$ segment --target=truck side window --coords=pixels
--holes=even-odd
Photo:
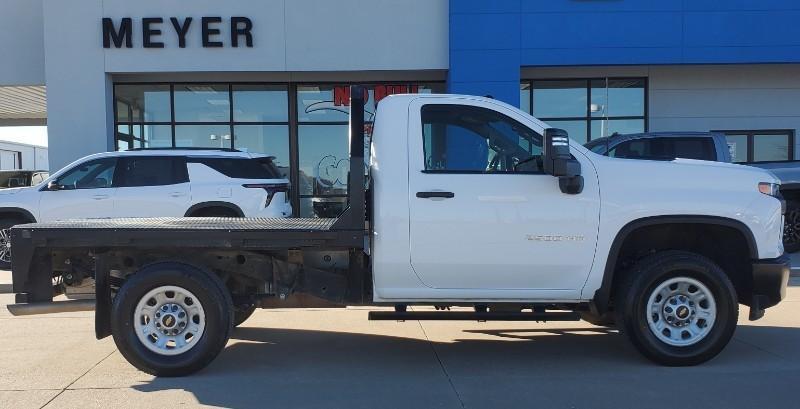
[[[511,118],[493,110],[473,106],[441,104],[424,105],[421,111],[426,171],[438,172],[493,173],[541,173],[542,137],[531,129]]]

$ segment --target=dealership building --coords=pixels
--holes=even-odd
[[[509,0],[240,0],[227,2],[206,0],[0,0],[0,126],[47,125],[51,171],[89,153],[147,147],[191,147],[232,148],[271,155],[293,183],[292,199],[299,214],[309,216],[311,200],[345,201],[342,183],[314,183],[320,174],[346,168],[349,84],[367,84],[369,89],[368,120],[381,98],[394,93],[444,92],[492,96],[522,109],[556,127],[567,129],[573,139],[584,142],[611,134],[650,131],[719,131],[728,135],[729,148],[737,162],[794,160],[798,152],[795,135],[800,125],[800,4],[791,0],[704,0],[682,1],[628,0],[569,0],[547,1]]]

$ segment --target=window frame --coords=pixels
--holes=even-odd
[[[747,142],[747,160],[743,162],[735,162],[731,161],[731,163],[778,163],[791,162],[796,160],[795,149],[796,137],[794,129],[757,129],[739,130],[729,129],[727,130],[713,130],[710,132],[723,134],[726,138],[727,143],[727,135],[739,135],[746,136]],[[763,161],[754,161],[755,135],[775,135],[788,136],[788,148],[789,158],[785,160]]]
[[[502,175],[545,175],[544,170],[536,171],[516,171],[510,172],[504,171],[496,172],[492,172],[485,170],[453,170],[427,169],[427,155],[424,130],[425,128],[424,111],[426,107],[433,106],[444,106],[467,107],[470,109],[476,109],[488,111],[494,114],[499,115],[508,120],[516,123],[522,127],[526,128],[543,139],[542,140],[542,155],[543,157],[544,141],[544,137],[529,126],[513,118],[505,113],[485,107],[476,105],[447,103],[428,103],[421,106],[419,112],[422,133],[418,136],[422,139],[423,168],[420,173],[427,174],[445,174]]]
[[[649,132],[649,77],[629,76],[612,76],[607,77],[568,77],[528,78],[520,80],[520,89],[523,85],[527,85],[529,92],[527,104],[529,109],[527,113],[533,116],[534,108],[533,100],[534,82],[561,81],[581,81],[584,83],[586,92],[586,107],[585,116],[563,117],[536,117],[540,120],[551,125],[551,120],[555,125],[560,121],[584,121],[586,125],[586,143],[594,139],[602,137],[592,135],[592,123],[596,121],[610,120],[643,120],[643,133]],[[639,80],[643,81],[643,116],[592,116],[591,108],[592,100],[592,81],[604,81],[627,80]]]

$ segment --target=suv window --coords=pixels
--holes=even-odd
[[[501,113],[485,108],[461,105],[432,104],[423,106],[421,113],[426,171],[506,173],[541,173],[541,167],[538,160],[542,154],[542,137],[529,128]]]
[[[658,137],[654,138],[649,138],[637,139],[624,142],[616,146],[609,151],[609,156],[621,158],[654,159],[669,159],[680,158],[706,160],[715,161],[717,157],[712,138],[708,137]]]
[[[123,187],[158,186],[185,183],[189,181],[184,157],[164,156],[162,157],[129,157],[121,158],[119,181],[119,185]]]
[[[231,178],[248,179],[282,179],[281,173],[275,165],[273,161],[274,157],[267,157],[251,159],[243,158],[199,157],[189,158],[189,162],[203,164]]]
[[[105,188],[113,187],[114,175],[117,162],[117,158],[103,158],[90,161],[80,164],[69,170],[60,176],[57,183],[65,190]]]

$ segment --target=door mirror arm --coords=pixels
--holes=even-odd
[[[544,142],[543,169],[546,173],[559,178],[559,186],[562,193],[571,194],[578,194],[582,192],[584,183],[581,173],[581,164],[570,154],[569,139],[568,134],[564,129],[549,128],[544,130]]]

